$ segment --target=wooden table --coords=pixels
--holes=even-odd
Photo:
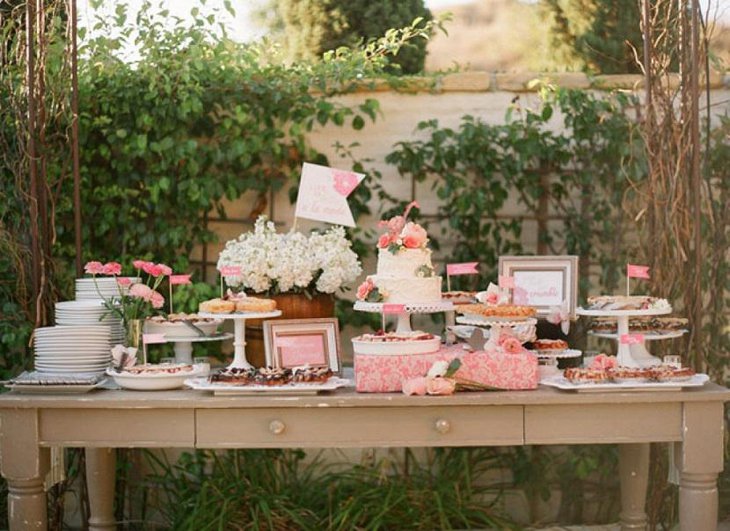
[[[191,390],[162,392],[99,391],[84,395],[22,395],[12,392],[0,396],[0,470],[10,486],[8,498],[11,530],[46,528],[46,498],[43,486],[51,447],[87,447],[87,477],[91,504],[90,530],[115,529],[112,507],[114,480],[114,447],[261,448],[448,446],[484,446],[619,443],[622,511],[621,520],[623,530],[645,529],[644,503],[647,485],[649,442],[674,442],[676,463],[681,475],[679,503],[681,529],[689,531],[715,530],[718,506],[717,475],[723,468],[723,402],[730,400],[730,390],[710,383],[700,388],[682,391],[573,394],[545,388],[523,392],[463,393],[449,397],[409,397],[399,394],[366,395],[343,390],[329,395],[305,397],[217,397]]]

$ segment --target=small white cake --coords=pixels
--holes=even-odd
[[[432,303],[441,301],[441,289],[442,281],[440,276],[434,276],[431,258],[431,250],[426,248],[418,249],[403,248],[394,253],[386,249],[379,249],[376,275],[371,276],[372,281],[383,295],[384,302],[393,303]]]

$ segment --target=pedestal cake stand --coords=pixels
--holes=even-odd
[[[454,307],[452,301],[441,301],[432,303],[415,303],[403,304],[403,311],[396,314],[397,318],[397,322],[396,333],[407,333],[412,331],[410,319],[410,314],[439,313],[453,310]],[[360,311],[374,313],[382,313],[383,309],[384,303],[377,303],[361,301],[356,301],[354,307],[355,311]]]
[[[175,355],[175,361],[178,363],[192,364],[193,362],[192,356],[193,348],[193,343],[205,342],[222,341],[230,339],[234,337],[234,335],[229,333],[223,333],[209,336],[187,337],[167,337],[165,338],[168,343],[173,343],[173,348]]]
[[[250,369],[254,367],[247,361],[245,351],[245,321],[248,319],[261,319],[277,317],[282,314],[281,309],[268,312],[251,312],[226,314],[212,313],[199,313],[200,316],[205,318],[226,319],[234,320],[234,359],[228,368],[237,368]]]
[[[620,342],[623,335],[630,335],[629,322],[630,317],[644,317],[664,315],[671,313],[673,308],[667,308],[636,310],[592,310],[580,308],[576,308],[576,314],[583,316],[598,317],[615,317],[617,321],[617,334],[593,333],[598,337],[609,337],[618,341],[617,359],[620,366],[639,368],[655,366],[661,364],[661,360],[649,353],[645,346],[645,339],[666,339],[677,336],[672,334],[662,337],[654,337],[650,338],[645,335],[643,341],[632,345]]]

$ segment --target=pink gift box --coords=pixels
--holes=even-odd
[[[437,352],[428,354],[388,355],[374,355],[356,354],[354,360],[356,391],[361,392],[401,392],[403,380],[426,375],[434,362],[443,360],[450,361],[459,356],[463,364],[456,374],[457,378],[474,381],[488,386],[511,390],[520,390],[535,389],[538,384],[538,365],[537,358],[531,354],[488,354],[484,351],[466,352],[460,345],[443,348]]]

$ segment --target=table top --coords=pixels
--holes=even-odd
[[[536,391],[471,392],[458,393],[451,396],[407,396],[401,393],[358,393],[351,389],[343,389],[315,396],[215,396],[208,392],[191,390],[155,391],[102,390],[76,395],[54,394],[31,395],[11,392],[0,395],[0,409],[26,409],[30,408],[59,409],[96,409],[100,408],[139,409],[159,408],[166,409],[266,408],[314,408],[465,406],[613,404],[629,403],[730,402],[730,389],[713,383],[709,383],[701,387],[659,392],[635,391],[599,393],[584,393],[567,392],[541,386]]]

